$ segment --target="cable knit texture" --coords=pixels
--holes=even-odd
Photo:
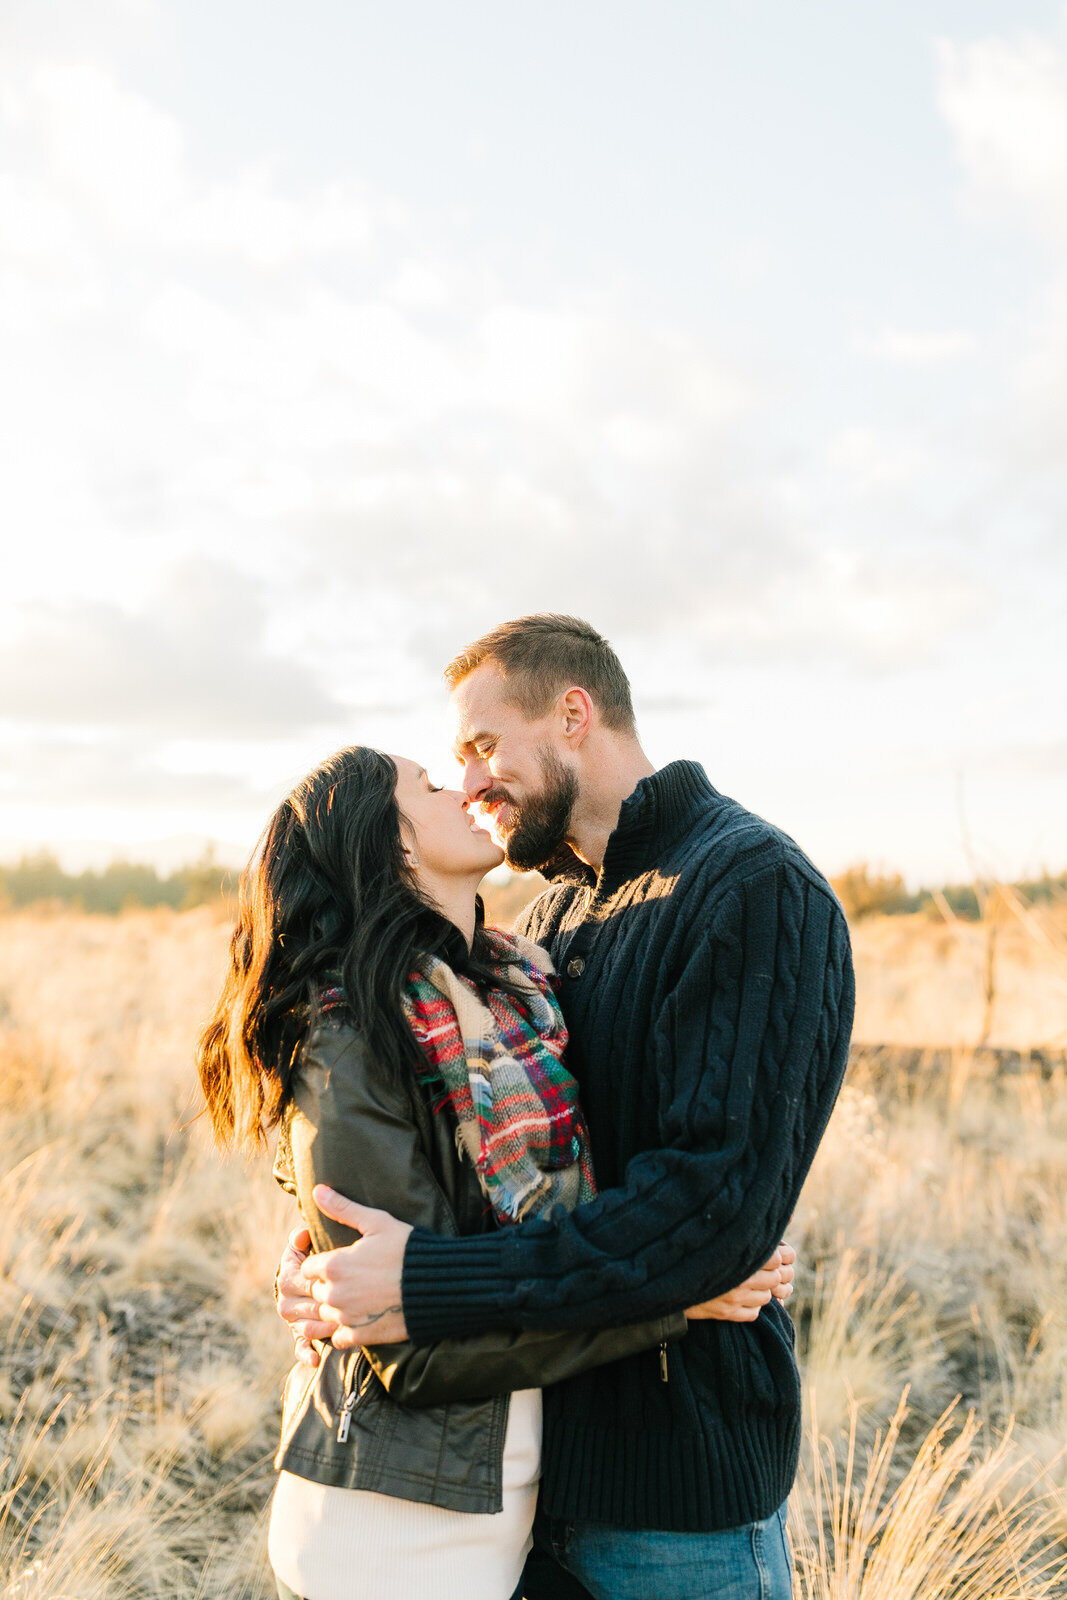
[[[759,1267],[784,1235],[844,1074],[854,1003],[852,965],[845,917],[828,884],[790,838],[715,790],[696,763],[678,761],[640,783],[624,805],[598,875],[576,862],[524,915],[519,930],[549,949],[562,980],[561,999],[571,1038],[568,1063],[580,1086],[601,1194],[572,1213],[492,1235],[448,1240],[416,1228],[404,1256],[403,1301],[408,1330],[417,1344],[503,1326],[546,1328],[616,1325],[675,1311],[726,1291]],[[800,1432],[800,1390],[789,1314],[773,1301],[754,1323],[697,1322],[662,1358],[651,1351],[596,1369],[546,1391],[542,1500],[550,1516],[674,1530],[712,1530],[766,1518],[782,1503],[794,1479]]]

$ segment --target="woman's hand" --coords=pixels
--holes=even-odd
[[[311,1251],[311,1238],[306,1226],[291,1231],[280,1259],[275,1279],[275,1296],[277,1313],[287,1324],[294,1339],[294,1355],[298,1362],[315,1368],[319,1363],[320,1357],[312,1342],[312,1338],[329,1339],[335,1326],[319,1321],[319,1304],[312,1296],[301,1267]]]
[[[688,1309],[685,1314],[689,1320],[722,1320],[736,1322],[751,1322],[756,1320],[762,1308],[773,1297],[785,1302],[792,1295],[796,1249],[783,1241],[765,1265],[742,1284],[724,1294]]]

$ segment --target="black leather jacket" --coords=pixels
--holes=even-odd
[[[294,1365],[283,1391],[283,1423],[275,1467],[320,1483],[369,1490],[467,1512],[501,1510],[502,1457],[510,1391],[545,1385],[683,1335],[686,1318],[677,1315],[626,1328],[597,1331],[496,1331],[419,1348],[407,1343],[340,1352],[323,1343],[318,1368]],[[485,1231],[495,1225],[473,1170],[457,1153],[454,1119],[447,1111],[431,1114],[417,1086],[382,1068],[352,1026],[330,1018],[321,1023],[304,1048],[281,1131],[273,1175],[298,1200],[317,1252],[353,1242],[355,1232],[319,1213],[310,1196],[317,1182],[411,1223],[454,1236]]]

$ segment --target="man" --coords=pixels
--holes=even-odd
[[[830,887],[790,839],[715,790],[697,764],[679,760],[657,773],[638,743],[628,682],[612,649],[586,622],[546,614],[506,623],[469,647],[447,667],[465,793],[493,819],[514,867],[542,869],[553,886],[522,915],[519,930],[548,947],[561,975],[561,1000],[570,1032],[569,1063],[580,1085],[601,1194],[571,1214],[475,1238],[441,1238],[319,1189],[322,1209],[362,1231],[360,1242],[305,1263],[321,1320],[302,1331],[332,1330],[335,1345],[409,1338],[422,1344],[491,1327],[565,1328],[617,1325],[704,1302],[746,1279],[771,1254],[789,1219],[842,1082],[855,997],[846,924]],[[539,1543],[598,1597],[788,1600],[783,1507],[795,1473],[801,1418],[792,1329],[782,1305],[772,1298],[754,1322],[692,1321],[684,1341],[592,1371],[546,1392]],[[560,1586],[542,1587],[531,1564],[526,1596],[560,1594]]]

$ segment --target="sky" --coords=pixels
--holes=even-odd
[[[0,29],[0,860],[46,845],[72,868],[121,856],[173,866],[211,842],[238,863],[287,789],[332,748],[360,741],[415,757],[451,783],[440,667],[462,645],[503,618],[545,609],[585,616],[612,640],[631,676],[643,743],[657,766],[682,755],[702,761],[714,784],[790,832],[828,873],[861,861],[926,883],[1067,867],[1067,6],[1030,0],[904,0],[877,8],[815,0],[544,0],[536,9],[486,0],[306,0],[4,0]]]

